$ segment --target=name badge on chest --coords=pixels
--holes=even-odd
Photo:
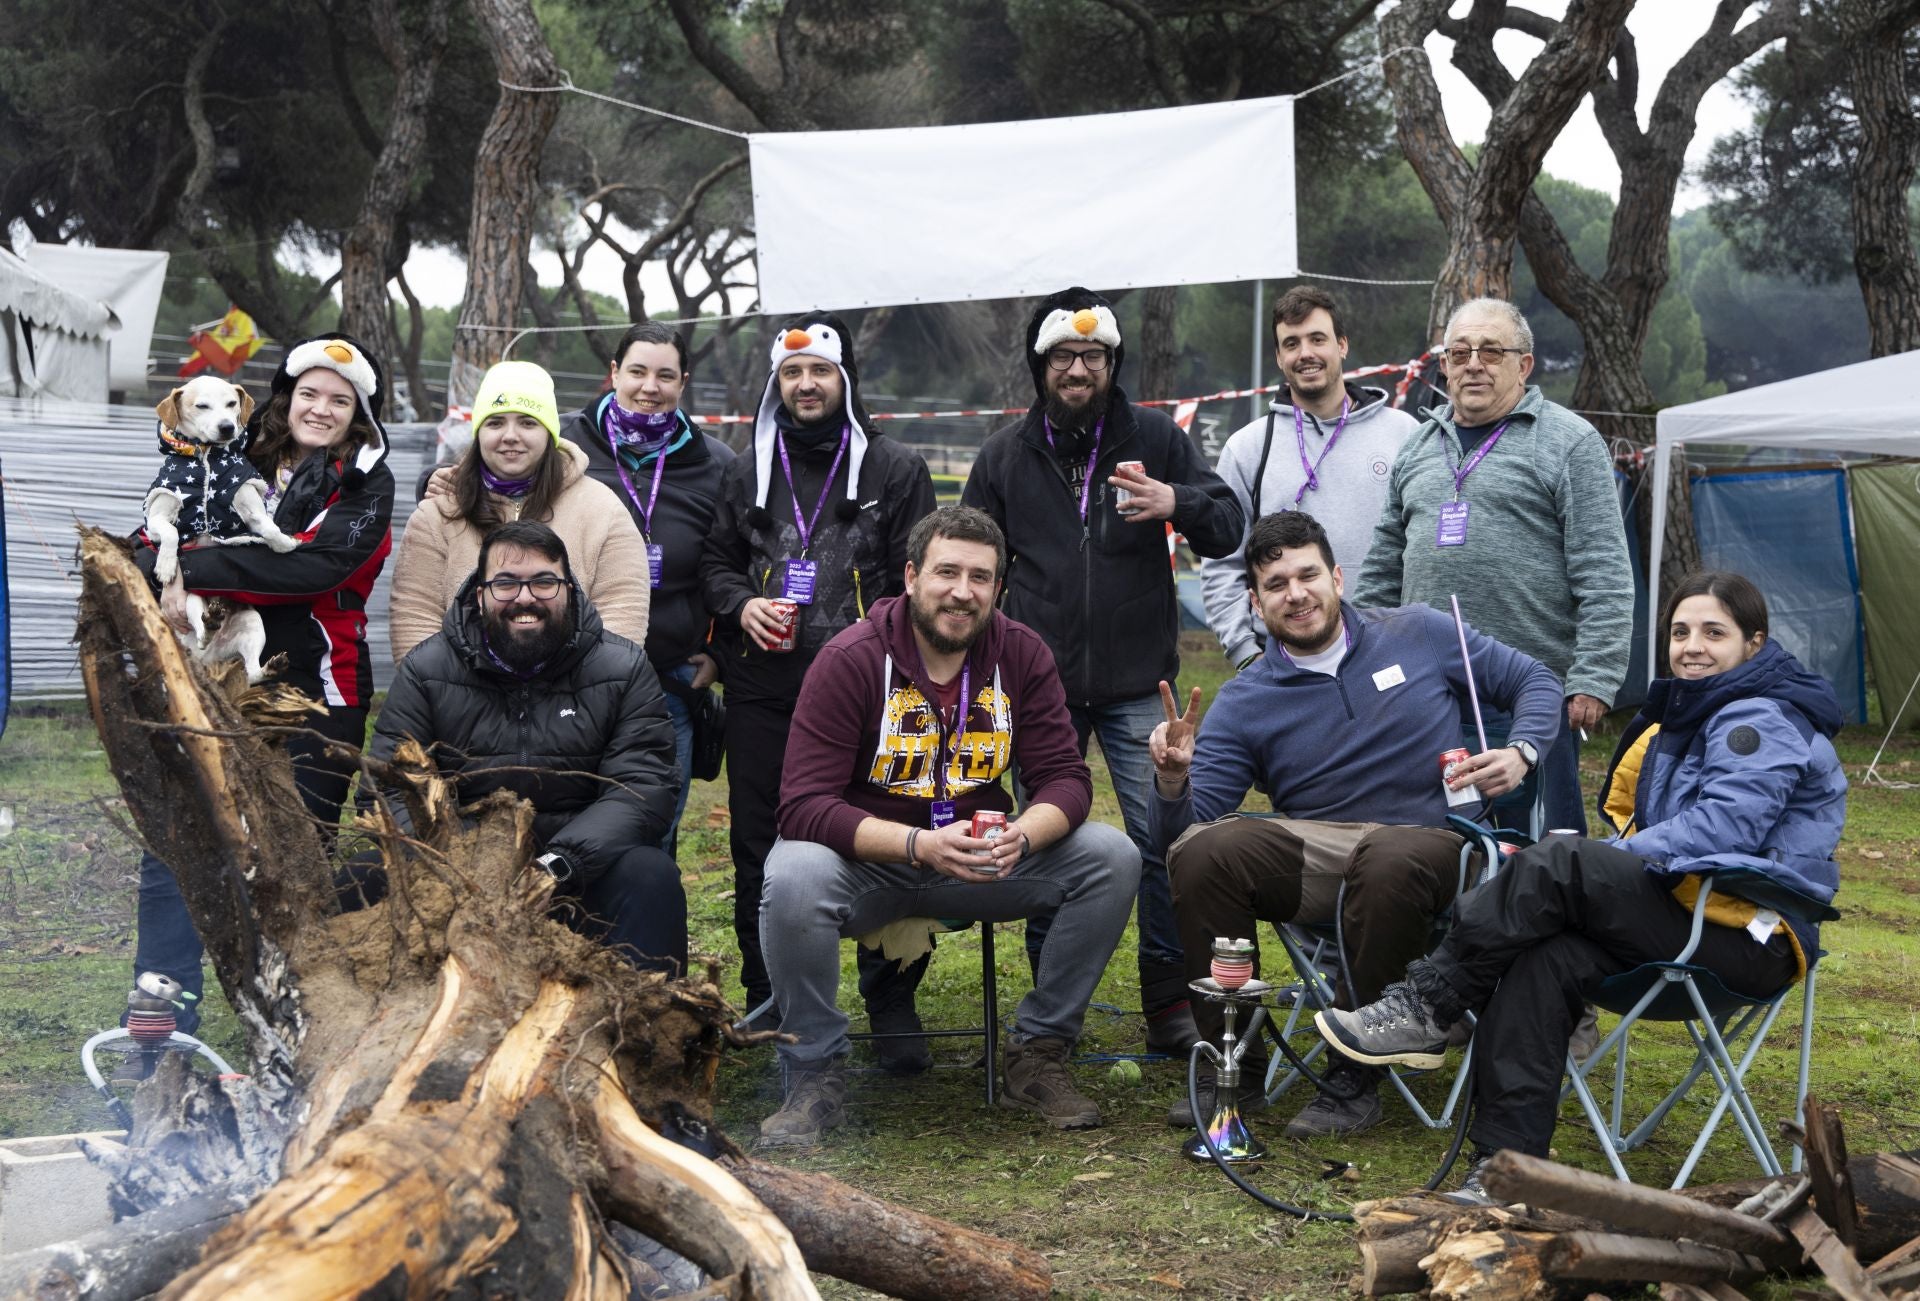
[[[661,586],[663,580],[664,560],[664,549],[661,544],[647,543],[646,548],[650,577],[650,585],[656,588]]]
[[[949,799],[937,799],[931,802],[930,819],[932,828],[937,830],[957,820],[956,801]]]
[[[782,582],[782,597],[801,605],[811,605],[814,600],[818,570],[816,561],[808,559],[792,559],[784,562]]]
[[[1449,501],[1441,504],[1438,517],[1436,546],[1447,547],[1463,545],[1467,539],[1467,532],[1470,502],[1462,501]]]

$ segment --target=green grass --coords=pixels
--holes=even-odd
[[[1023,1113],[986,1108],[968,1040],[934,1041],[940,1069],[910,1082],[865,1069],[853,1076],[851,1121],[813,1153],[774,1158],[834,1174],[876,1194],[1015,1240],[1048,1256],[1062,1297],[1167,1298],[1182,1296],[1316,1299],[1341,1295],[1358,1262],[1346,1226],[1297,1223],[1264,1210],[1209,1170],[1188,1165],[1162,1118],[1184,1084],[1184,1068],[1149,1061],[1139,1086],[1114,1083],[1099,1063],[1077,1069],[1108,1118],[1103,1129],[1073,1134],[1048,1132]],[[0,804],[12,807],[17,828],[0,843],[0,1138],[105,1127],[109,1120],[79,1071],[78,1047],[90,1033],[114,1023],[129,983],[137,847],[112,816],[119,803],[83,710],[15,714],[0,745]],[[1852,1150],[1920,1147],[1920,794],[1857,784],[1880,736],[1862,729],[1844,733],[1839,749],[1855,782],[1842,858],[1844,919],[1825,928],[1812,1090],[1843,1106]],[[1286,1116],[1306,1099],[1290,1095],[1256,1127],[1281,1154],[1255,1181],[1277,1196],[1329,1208],[1405,1191],[1425,1180],[1444,1149],[1444,1135],[1421,1129],[1395,1101],[1383,1126],[1359,1138],[1299,1148],[1277,1137]],[[724,783],[701,784],[692,793],[680,845],[695,947],[734,962]],[[1092,1012],[1081,1051],[1097,1055],[1143,1051],[1131,932],[1107,969]],[[978,1017],[978,932],[943,939],[920,996],[928,1025],[976,1024]],[[734,1138],[750,1145],[760,1119],[778,1104],[772,1050],[734,1053],[719,1071],[720,1119]],[[1766,1114],[1782,1115],[1790,1101],[1798,1005],[1789,1007],[1749,1080]],[[1704,1104],[1687,1103],[1628,1165],[1641,1180],[1665,1182],[1682,1157]],[[1684,1062],[1679,1033],[1660,1026],[1636,1040],[1636,1100]],[[1003,1022],[1029,986],[1020,925],[996,932]],[[1754,1171],[1730,1125],[1716,1138],[1698,1180],[1742,1177]],[[1569,1106],[1557,1139],[1560,1159],[1594,1170],[1605,1163]],[[1213,695],[1223,674],[1218,655],[1191,638],[1186,679]],[[1896,739],[1881,770],[1910,781],[1920,770],[1920,745],[1911,733]],[[237,1026],[215,994],[206,1031],[221,1050],[238,1046]],[[1118,825],[1118,813],[1095,752],[1096,816]],[[1599,735],[1585,751],[1588,788],[1597,785],[1612,737]],[[1320,1157],[1354,1162],[1355,1178],[1320,1181]],[[847,945],[842,1000],[861,1025]],[[866,1295],[841,1283],[822,1283],[830,1297]],[[1444,1081],[1421,1083],[1432,1107]]]

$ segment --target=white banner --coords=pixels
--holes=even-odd
[[[58,284],[85,295],[105,299],[120,319],[120,330],[110,336],[110,381],[112,388],[144,391],[153,328],[162,294],[169,255],[165,252],[37,243],[25,250],[25,259]]]
[[[750,137],[761,309],[773,315],[807,310],[1033,296],[1076,284],[1105,289],[1279,278],[1297,274],[1292,99],[1280,97],[1165,109],[995,124],[883,130],[757,134]]]

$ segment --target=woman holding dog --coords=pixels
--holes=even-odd
[[[608,630],[644,646],[648,632],[650,598],[647,551],[640,534],[616,493],[588,474],[588,454],[562,435],[553,382],[546,370],[529,362],[496,363],[484,376],[474,403],[474,438],[458,464],[436,472],[406,525],[396,557],[390,603],[390,638],[395,662],[440,630],[448,610],[477,562],[483,536],[498,524],[523,519],[547,524],[565,543],[573,573]]]
[[[395,491],[381,418],[387,387],[384,369],[355,339],[336,333],[293,344],[272,380],[270,398],[248,420],[247,456],[267,484],[267,504],[279,529],[299,540],[295,550],[279,554],[262,545],[182,547],[177,577],[161,591],[162,612],[177,629],[186,630],[186,594],[221,597],[257,608],[266,628],[265,658],[286,656],[279,679],[328,707],[305,724],[312,734],[288,740],[297,785],[314,819],[331,836],[351,779],[351,769],[324,756],[325,738],[363,745],[373,685],[366,639],[366,601],[391,548],[390,522]],[[199,996],[201,948],[172,872],[148,853],[142,857],[135,973],[159,970]],[[198,1023],[197,1003],[179,1018],[182,1031]],[[154,551],[143,547],[135,557],[150,572]]]

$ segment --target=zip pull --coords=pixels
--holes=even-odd
[[[1087,522],[1083,520],[1082,537],[1080,541],[1080,550],[1084,552],[1087,550],[1090,540],[1090,526]]]

